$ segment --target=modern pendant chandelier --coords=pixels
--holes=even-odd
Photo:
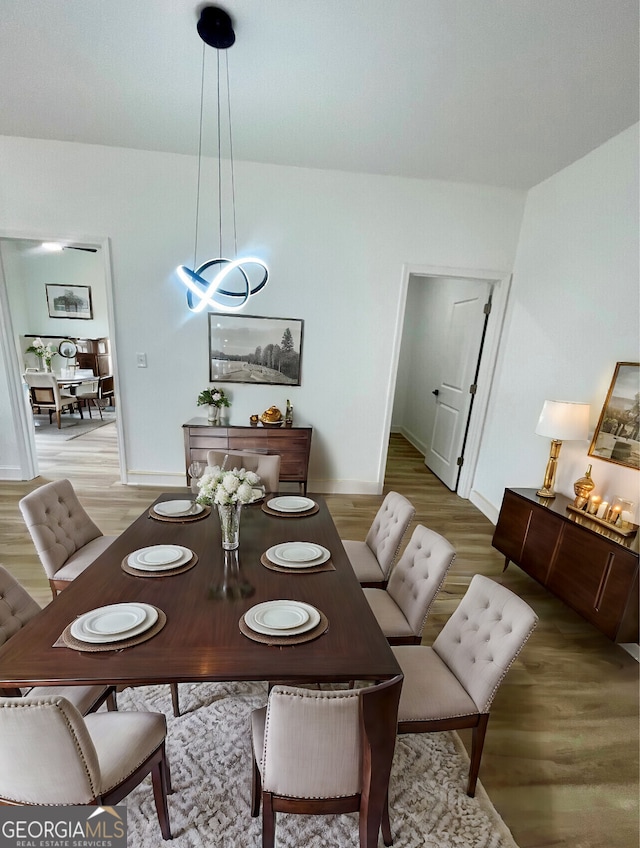
[[[234,259],[223,258],[222,149],[221,91],[221,51],[225,51],[235,43],[235,34],[230,16],[223,9],[213,6],[207,6],[202,9],[196,30],[203,42],[197,189],[193,269],[181,264],[177,269],[178,276],[187,288],[187,304],[192,311],[199,312],[208,307],[218,310],[241,310],[249,298],[264,288],[268,280],[268,268],[260,259],[253,257],[237,257],[237,240],[234,172],[228,58],[228,53],[224,53],[224,73],[226,85],[229,156],[229,175],[231,190],[231,208],[233,232]],[[200,210],[206,45],[216,48],[217,86],[217,146],[218,180],[219,257],[197,265],[198,233]],[[210,268],[213,275],[209,281],[204,275]]]

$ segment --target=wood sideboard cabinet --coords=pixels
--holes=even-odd
[[[187,484],[190,484],[188,469],[191,462],[197,460],[206,461],[208,450],[243,450],[281,455],[280,482],[297,482],[305,494],[307,490],[308,467],[312,434],[312,427],[289,427],[271,428],[244,426],[220,426],[211,424],[204,418],[194,418],[183,424]]]
[[[638,562],[637,539],[612,538],[614,532],[597,528],[588,518],[568,511],[566,506],[574,502],[561,494],[550,500],[538,497],[535,489],[519,489],[507,488],[491,544],[505,556],[505,570],[511,560],[615,642],[638,643]]]

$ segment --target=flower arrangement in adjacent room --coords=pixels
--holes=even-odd
[[[41,338],[37,337],[33,342],[26,350],[27,353],[33,353],[44,362],[45,370],[50,371],[51,369],[52,358],[57,354],[57,351],[51,343],[44,344]]]

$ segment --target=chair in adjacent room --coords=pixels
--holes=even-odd
[[[103,418],[101,404],[98,402],[101,397],[100,390],[100,378],[95,378],[97,379],[85,381],[77,386],[75,396],[79,403],[86,402],[89,413],[89,417],[92,418],[91,407],[92,402],[99,412],[101,420]]]
[[[472,728],[472,745],[467,794],[473,798],[476,787],[491,703],[504,677],[536,626],[538,617],[528,604],[508,589],[485,576],[475,574],[466,593],[432,645],[399,646],[392,648],[405,676],[398,713],[398,733],[417,733]]]
[[[386,589],[363,587],[363,591],[384,634],[391,645],[410,644],[419,644],[427,617],[433,601],[441,587],[456,555],[455,549],[443,536],[421,525],[417,525],[406,548],[392,572]]]
[[[389,681],[360,690],[320,691],[277,685],[270,692],[267,707],[252,712],[251,721],[253,753],[252,816],[258,816],[262,802],[263,848],[273,848],[275,841],[276,813],[333,814],[358,811],[360,820],[360,847],[366,848],[363,840],[364,824],[367,814],[367,802],[373,798],[383,805],[381,827],[385,845],[392,845],[387,792],[396,734],[395,719],[402,680],[400,676]],[[382,746],[381,760],[372,762],[372,739],[374,735]]]
[[[113,542],[116,536],[104,536],[81,505],[69,480],[59,480],[41,486],[21,499],[19,506],[47,576],[54,596],[87,567]]]
[[[41,611],[40,607],[26,590],[4,567],[0,565],[0,645],[4,644],[29,621]],[[67,698],[83,715],[95,711],[106,701],[108,710],[116,710],[115,690],[114,686],[93,685],[84,686],[33,687],[29,690],[23,689],[0,689],[0,696],[11,697],[48,697],[58,696]]]
[[[362,586],[380,588],[385,588],[404,535],[415,514],[415,508],[405,497],[395,492],[388,492],[373,521],[364,541],[342,540],[348,558],[358,579]]]
[[[222,451],[210,450],[207,454],[207,466],[216,466],[230,470],[242,467],[246,470],[254,472],[259,476],[266,492],[277,492],[279,488],[280,464],[281,460],[279,455],[245,451],[232,450]]]
[[[29,697],[0,699],[0,762],[12,764],[0,770],[0,804],[19,805],[87,805],[114,806],[151,773],[155,804],[163,839],[171,839],[167,794],[171,791],[169,770],[165,752],[166,722],[164,715],[150,712],[107,712],[93,713],[85,717],[64,697]]]
[[[83,417],[81,408],[75,396],[61,393],[56,376],[51,373],[40,372],[36,373],[25,371],[23,378],[29,389],[31,406],[34,411],[44,409],[49,412],[49,418],[50,422],[55,411],[58,429],[61,429],[61,414],[67,408],[72,409],[77,406],[81,418]]]

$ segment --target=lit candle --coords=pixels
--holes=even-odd
[[[609,506],[609,502],[603,501],[598,508],[596,515],[599,518],[605,519]]]
[[[588,506],[587,510],[589,514],[596,514],[598,510],[601,501],[601,497],[596,495],[590,497]]]
[[[621,506],[615,506],[611,508],[610,513],[608,519],[612,524],[616,524],[620,518],[621,510]]]

